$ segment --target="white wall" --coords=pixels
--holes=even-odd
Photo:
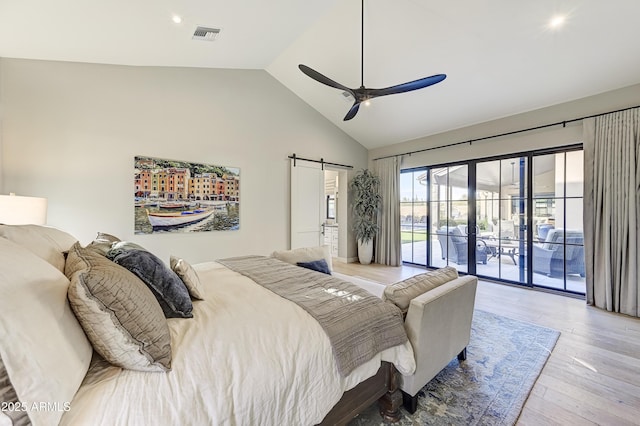
[[[97,231],[107,232],[143,245],[168,261],[169,254],[181,255],[194,262],[245,254],[269,254],[272,250],[287,248],[289,243],[289,155],[294,153],[303,157],[353,165],[356,170],[367,166],[367,150],[330,123],[264,71],[116,66],[0,58],[0,141],[1,193],[47,197],[49,201],[48,224],[70,231],[84,243],[93,239]],[[133,163],[135,155],[226,165],[241,168],[241,198],[240,231],[135,236],[133,232]]]
[[[640,84],[578,100],[459,129],[394,145],[369,151],[369,160],[389,155],[393,155],[485,137],[582,117],[594,114],[604,113],[622,108],[640,105]],[[573,144],[582,142],[582,122],[569,123],[565,128],[559,126],[525,133],[466,144],[403,156],[402,169],[407,168],[446,163],[461,160],[479,158]]]

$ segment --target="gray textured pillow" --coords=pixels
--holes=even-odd
[[[458,272],[454,267],[447,267],[414,276],[386,287],[383,294],[383,299],[392,302],[404,312],[408,310],[411,300],[428,291],[454,279],[458,278]]]
[[[99,251],[102,255],[106,256],[106,254],[111,248],[113,244],[121,241],[119,238],[107,233],[98,232],[96,238],[90,243],[88,247]]]
[[[143,247],[133,242],[127,241],[117,241],[112,244],[110,250],[113,254],[117,249],[118,252],[122,252],[132,250],[141,250],[148,251]]]
[[[185,260],[172,255],[170,258],[170,267],[178,276],[183,282],[192,298],[202,300],[204,300],[201,289],[201,285],[199,277],[191,265]]]
[[[171,338],[164,314],[153,294],[142,281],[126,269],[112,262],[101,254],[98,249],[82,248],[77,242],[69,251],[67,265],[65,272],[72,282],[67,293],[71,306],[95,350],[112,364],[128,369],[143,371],[168,371],[171,367]]]
[[[167,318],[192,318],[193,306],[187,289],[181,279],[157,257],[148,251],[123,247],[114,247],[107,254],[107,258],[129,270],[142,280],[150,289],[158,301],[164,313]]]

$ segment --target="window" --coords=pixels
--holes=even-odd
[[[585,293],[583,213],[583,153],[581,145],[565,148],[427,167],[402,171],[400,180],[401,196],[401,232],[403,261],[433,267],[453,266],[460,271],[498,280],[529,286],[536,286],[581,294]]]
[[[533,280],[536,285],[557,289],[581,293],[585,292],[583,205],[583,188],[584,184],[583,167],[583,150],[577,150],[533,156],[533,196],[535,208],[532,224],[533,244]]]
[[[401,198],[400,202],[401,226],[402,258],[404,262],[422,264],[426,264],[427,258],[427,168],[402,171],[400,179],[400,186]]]

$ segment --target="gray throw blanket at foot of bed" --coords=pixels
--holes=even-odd
[[[253,256],[217,260],[221,264],[251,279],[274,293],[295,303],[311,315],[321,326],[329,337],[340,375],[345,376],[383,350],[404,343],[408,340],[404,327],[401,311],[394,305],[383,301],[357,286],[329,275],[295,266],[270,257]]]

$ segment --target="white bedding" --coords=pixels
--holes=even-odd
[[[172,371],[167,373],[147,373],[125,370],[109,365],[94,365],[71,404],[71,410],[63,415],[61,425],[311,425],[319,423],[344,392],[376,373],[382,360],[393,362],[402,374],[412,374],[415,368],[412,348],[409,343],[388,349],[355,370],[346,379],[339,375],[327,336],[315,320],[301,308],[217,263],[211,262],[194,266],[202,281],[205,301],[194,301],[194,319],[169,319],[173,352]]]

